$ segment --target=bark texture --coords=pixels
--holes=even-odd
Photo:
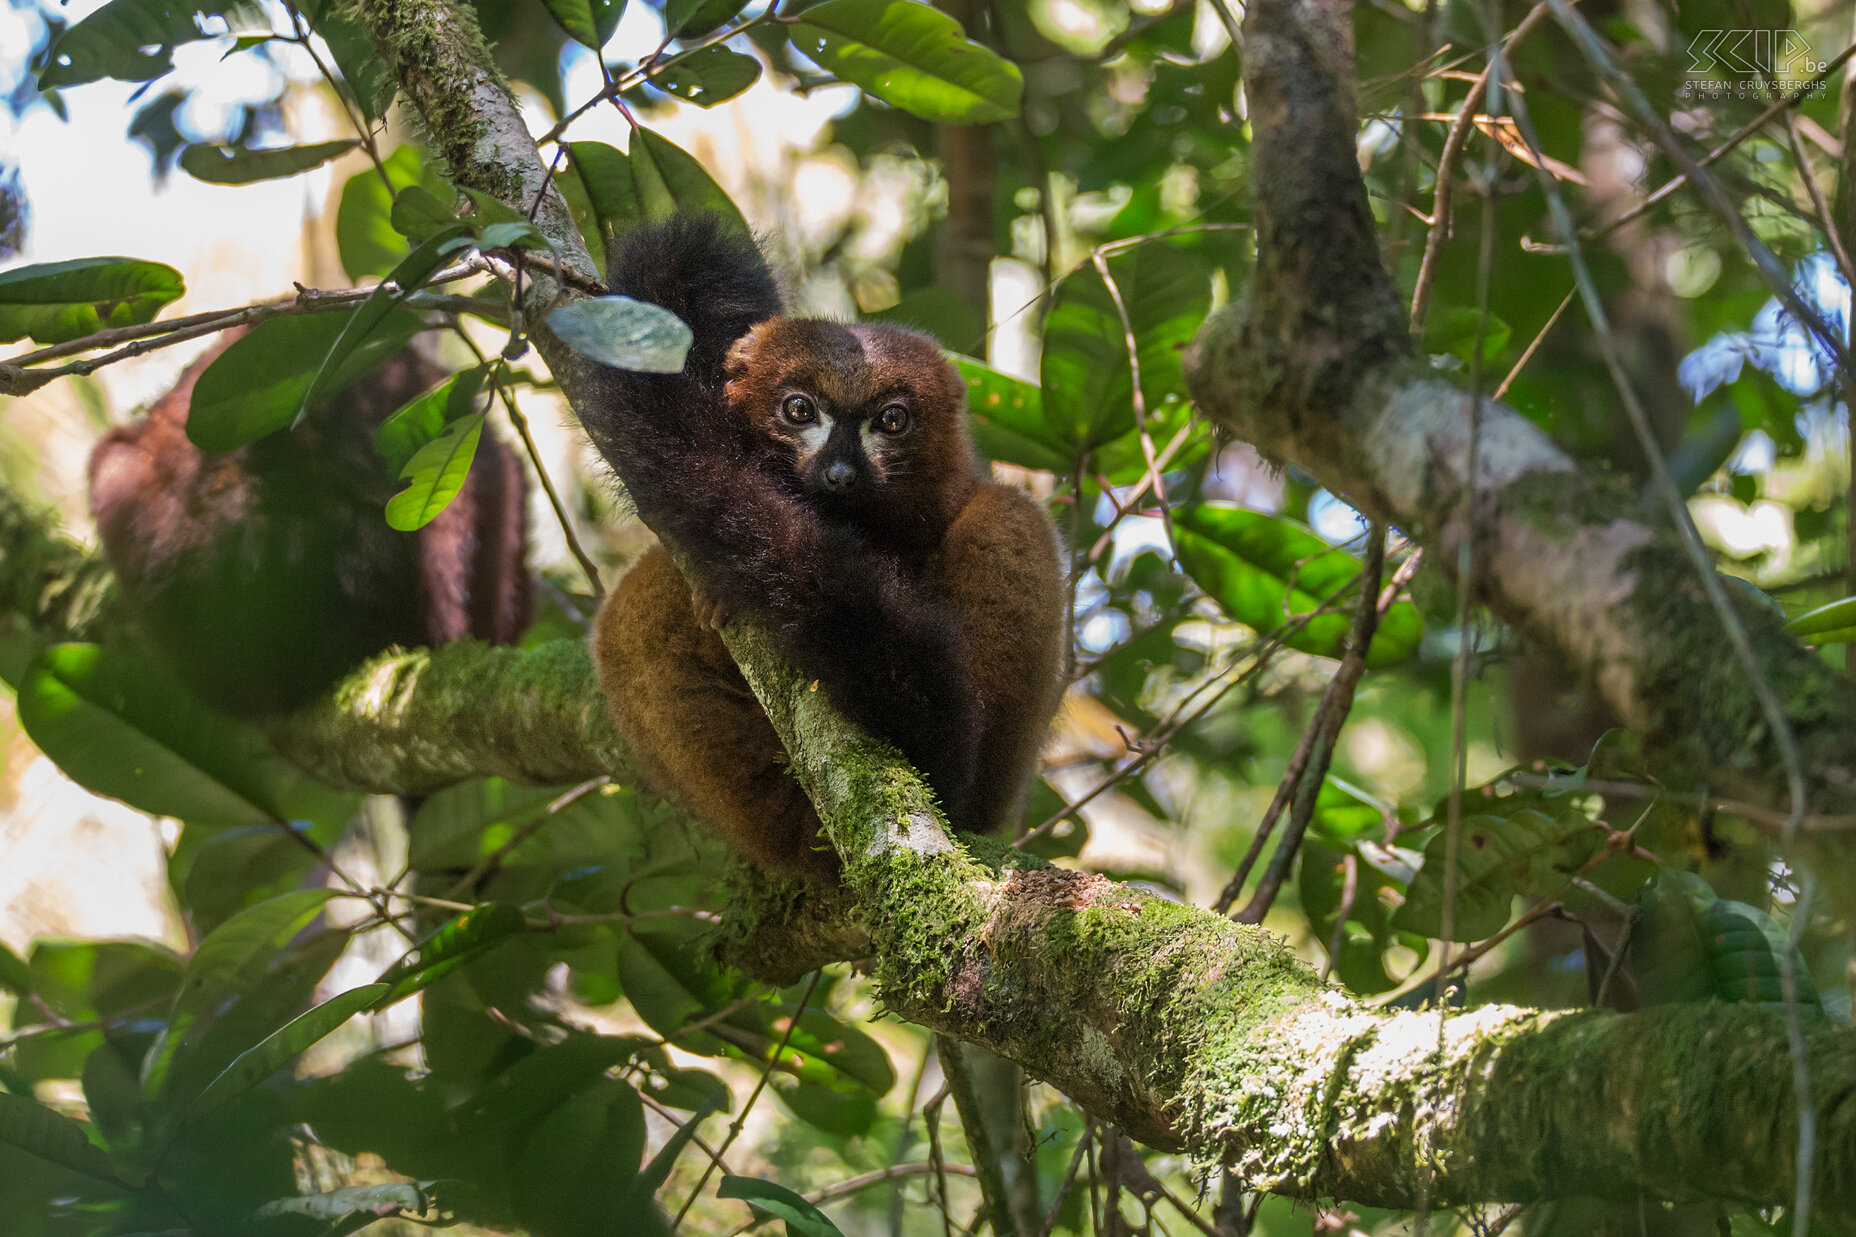
[[[1403,528],[1435,552],[1429,560],[1453,569],[1462,537],[1474,536],[1478,595],[1503,619],[1551,647],[1664,755],[1727,793],[1783,806],[1787,795],[1780,743],[1761,711],[1748,667],[1735,656],[1666,512],[1618,479],[1586,474],[1525,418],[1503,404],[1472,398],[1415,359],[1400,298],[1379,260],[1374,226],[1357,162],[1349,7],[1334,0],[1260,0],[1247,10],[1245,74],[1252,109],[1259,263],[1249,294],[1208,320],[1187,357],[1188,378],[1200,408],[1267,455],[1299,466],[1360,509]],[[1750,599],[1737,606],[1753,642],[1757,668],[1785,706],[1807,776],[1810,813],[1841,815],[1856,805],[1856,695],[1823,661],[1784,634],[1782,616]],[[1473,418],[1478,427],[1475,467],[1468,467]]]

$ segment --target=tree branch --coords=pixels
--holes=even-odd
[[[1298,465],[1369,515],[1395,524],[1425,545],[1448,570],[1461,537],[1475,535],[1481,600],[1509,623],[1555,649],[1661,752],[1732,793],[1767,803],[1785,802],[1784,764],[1744,663],[1724,652],[1721,625],[1667,520],[1614,479],[1586,475],[1530,422],[1503,404],[1482,402],[1476,468],[1467,468],[1470,398],[1414,358],[1396,288],[1380,263],[1362,178],[1355,160],[1350,31],[1346,6],[1327,0],[1261,0],[1249,9],[1245,70],[1255,138],[1259,266],[1248,296],[1209,319],[1186,358],[1188,378],[1201,409],[1268,455]],[[1841,812],[1856,804],[1856,699],[1820,659],[1784,634],[1781,616],[1751,601],[1738,604],[1759,668],[1787,708],[1808,773],[1810,811]],[[1476,528],[1465,528],[1462,512],[1481,512]]]

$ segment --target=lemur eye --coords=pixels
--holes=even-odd
[[[796,394],[788,397],[783,403],[783,415],[788,422],[797,425],[808,424],[816,420],[817,410],[812,400],[805,396]]]
[[[876,419],[876,429],[889,434],[900,434],[909,427],[909,417],[907,410],[900,405],[892,404],[883,408]]]

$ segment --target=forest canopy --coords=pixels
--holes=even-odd
[[[91,7],[16,1],[0,20],[0,660],[0,841],[22,892],[0,923],[0,1226],[19,1234],[643,1233],[895,1234],[1786,1233],[1856,1229],[1856,866],[1856,548],[1848,410],[1856,205],[1849,12],[1837,6],[1379,0],[113,0]],[[795,313],[927,331],[956,366],[987,473],[1045,506],[1066,556],[1067,691],[1016,822],[998,837],[951,836],[923,777],[845,719],[750,620],[721,628],[842,868],[835,887],[769,877],[647,788],[606,711],[586,645],[597,604],[654,540],[576,423],[608,368],[677,371],[691,332],[663,307],[610,294],[607,242],[690,212],[761,245]],[[99,548],[234,493],[227,568],[200,569],[192,542],[133,563]],[[95,820],[148,844],[71,859]],[[115,503],[142,454],[191,462]],[[139,920],[98,909],[118,880],[139,880]]]

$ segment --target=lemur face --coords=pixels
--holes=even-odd
[[[727,394],[732,404],[791,468],[805,495],[825,509],[850,513],[904,503],[941,485],[950,469],[968,469],[971,449],[965,424],[962,386],[934,343],[920,334],[885,326],[841,324],[807,319],[775,318],[757,325],[729,353]]]

